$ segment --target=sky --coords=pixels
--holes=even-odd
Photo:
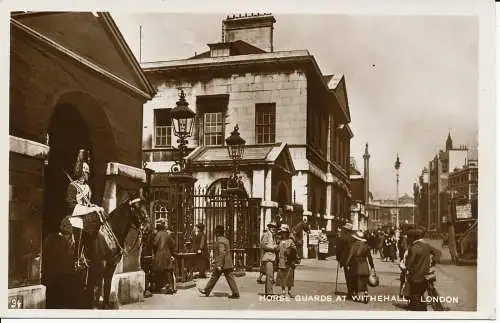
[[[351,126],[354,136],[351,142],[351,156],[355,158],[358,168],[362,172],[365,143],[369,144],[370,160],[370,190],[376,198],[394,198],[396,194],[396,176],[394,164],[398,153],[401,161],[399,190],[401,195],[407,193],[413,195],[413,184],[439,149],[443,149],[447,135],[451,133],[454,145],[477,146],[478,119],[478,19],[473,16],[349,15],[326,14],[319,15],[275,14],[274,51],[307,49],[316,59],[323,74],[341,73],[345,75],[351,118]],[[206,44],[221,41],[221,21],[227,14],[120,13],[112,15],[134,54],[144,62],[149,61],[183,59],[208,50]]]

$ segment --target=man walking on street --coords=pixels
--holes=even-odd
[[[224,237],[224,227],[221,225],[217,225],[214,232],[216,237],[214,244],[214,268],[210,278],[205,288],[198,291],[206,296],[209,296],[215,285],[222,274],[224,274],[232,293],[229,298],[237,299],[240,298],[239,291],[233,275],[233,262],[228,239]]]
[[[406,261],[407,275],[410,293],[410,302],[408,308],[411,311],[427,311],[427,303],[423,300],[423,296],[427,289],[429,284],[426,278],[430,271],[431,263],[431,256],[437,262],[439,262],[441,252],[423,241],[424,231],[419,229],[411,229],[408,233],[408,239],[414,241],[408,250],[408,253]]]
[[[338,262],[338,266],[344,269],[345,278],[347,289],[348,297],[351,297],[353,293],[352,283],[347,267],[347,261],[354,238],[353,239],[351,235],[353,230],[353,227],[351,223],[346,223],[343,227],[341,236],[337,239],[336,248],[336,258]]]
[[[266,277],[265,286],[265,295],[269,295],[273,294],[274,274],[274,263],[276,259],[276,252],[278,249],[274,236],[276,228],[276,223],[272,222],[267,225],[268,229],[264,234],[261,240],[261,248],[262,252],[261,261]]]

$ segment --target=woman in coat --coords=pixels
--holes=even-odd
[[[174,251],[176,248],[176,243],[171,234],[167,229],[164,219],[158,222],[158,231],[155,236],[153,246],[153,251],[154,255],[152,267],[155,280],[155,290],[156,292],[160,291],[164,293],[175,293],[175,280],[174,271],[175,267],[174,258]]]
[[[363,298],[367,303],[368,297],[368,291],[367,286],[370,273],[370,269],[374,271],[375,270],[372,257],[362,231],[358,231],[351,236],[354,238],[353,244],[346,261],[348,268],[349,275],[352,282],[353,294],[358,296],[358,299]]]
[[[294,242],[290,237],[290,230],[287,224],[282,224],[279,232],[281,236],[281,240],[279,243],[278,272],[276,281],[276,285],[282,287],[282,294],[291,297],[291,290],[294,285],[294,272],[296,264],[297,254],[297,250]]]

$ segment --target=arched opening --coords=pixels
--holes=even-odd
[[[105,182],[106,164],[111,161],[116,161],[116,149],[114,143],[113,134],[106,115],[101,105],[89,95],[81,92],[67,92],[60,97],[53,110],[47,132],[49,138],[48,143],[50,147],[48,162],[45,172],[43,227],[43,236],[58,231],[61,219],[66,216],[68,212],[65,201],[69,180],[68,175],[73,178],[73,169],[79,148],[89,150],[91,171],[89,183],[92,190],[92,202],[101,205],[104,192]]]
[[[281,206],[282,205],[288,204],[290,203],[289,190],[288,186],[283,182],[279,182],[277,186],[276,202]]]
[[[228,187],[228,178],[221,178],[216,180],[208,187],[206,191],[206,195],[214,197],[220,195],[224,195]],[[248,193],[245,188],[241,183],[239,189],[241,189],[242,196],[247,197],[248,197]]]
[[[92,143],[90,137],[88,126],[78,110],[76,106],[68,104],[59,104],[55,107],[49,128],[49,142],[50,150],[48,164],[46,168],[45,179],[45,206],[43,223],[45,233],[58,232],[60,220],[66,215],[65,201],[67,189],[69,181],[68,175],[73,178],[73,169],[77,154],[79,149],[87,149],[92,157]],[[95,170],[91,159],[90,167],[92,172]],[[93,178],[92,173],[90,178]]]

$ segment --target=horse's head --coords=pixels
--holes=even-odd
[[[135,229],[141,232],[144,232],[149,222],[149,218],[147,208],[147,200],[143,195],[141,189],[137,195],[138,196],[133,196],[129,198],[127,204],[130,209],[131,213],[130,212],[131,217],[132,225]]]

